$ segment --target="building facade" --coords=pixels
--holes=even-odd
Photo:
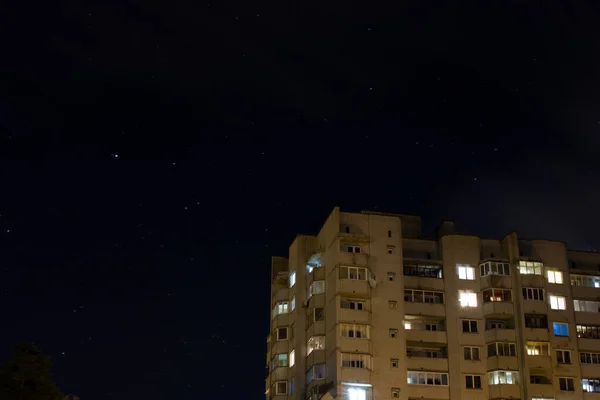
[[[452,221],[442,221],[435,238],[422,238],[420,217],[367,212],[346,214],[335,207],[317,236],[298,235],[290,247],[288,257],[273,257],[271,277],[271,328],[268,336],[266,394],[267,400],[302,399],[316,400],[325,395],[342,400],[422,399],[427,400],[459,399],[480,400],[512,399],[543,400],[600,399],[600,253],[567,250],[565,243],[543,240],[521,240],[514,232],[499,240],[455,234]]]

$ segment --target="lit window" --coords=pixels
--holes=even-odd
[[[368,280],[368,271],[366,268],[354,267],[340,267],[340,279],[363,280]]]
[[[568,331],[568,324],[566,323],[562,323],[554,322],[553,325],[553,331],[555,336],[565,337],[569,336]]]
[[[288,307],[288,302],[280,302],[276,304],[273,310],[273,317],[274,317],[280,314],[286,314],[289,312]]]
[[[556,310],[565,310],[566,308],[566,299],[564,296],[560,296],[550,295],[549,298],[550,305],[551,309]]]
[[[519,264],[519,271],[521,274],[525,274],[542,275],[542,263],[540,262],[520,261]]]
[[[509,263],[495,262],[487,262],[479,265],[480,271],[480,276],[497,275],[510,276],[510,267]]]
[[[600,327],[595,325],[576,325],[576,329],[577,335],[578,338],[595,339],[600,339]]]
[[[584,392],[600,392],[600,379],[599,379],[586,378],[582,379],[582,387]]]
[[[558,271],[547,271],[547,278],[549,283],[559,284],[563,284],[563,276],[562,272]]]
[[[493,371],[488,373],[489,381],[489,385],[512,384],[518,384],[518,371]]]
[[[573,299],[574,305],[574,310],[580,312],[596,312],[594,313],[600,312],[600,302],[596,301],[580,300],[575,299],[574,301]]]
[[[273,358],[271,362],[271,368],[272,370],[279,367],[288,367],[288,354],[278,354],[273,357]]]
[[[324,350],[325,348],[325,337],[323,336],[312,336],[314,337],[309,338],[307,342],[307,355],[308,355],[313,352],[311,351],[318,350]]]
[[[482,292],[483,296],[483,303],[494,302],[512,302],[512,291],[509,289],[501,289],[493,288],[491,289],[487,289]]]
[[[600,288],[600,277],[596,276],[580,275],[574,274],[570,274],[571,286],[580,286],[596,288]]]
[[[292,350],[289,355],[289,366],[291,367],[295,365],[295,350]]]
[[[488,357],[497,356],[507,356],[512,357],[516,356],[516,344],[508,342],[497,342],[488,344]]]
[[[289,284],[290,288],[294,286],[296,283],[296,273],[294,270],[291,274],[290,272],[289,280]]]
[[[477,294],[473,292],[470,292],[462,290],[460,291],[459,292],[459,301],[461,306],[464,307],[477,307]]]
[[[366,400],[367,398],[366,394],[366,390],[361,388],[356,388],[352,387],[354,388],[350,388],[347,390],[348,396],[348,400]]]
[[[326,376],[326,369],[325,364],[319,364],[312,367],[311,367],[307,373],[306,378],[307,376],[306,382],[309,383],[317,379],[324,379]]]
[[[409,330],[411,330],[412,329],[411,324],[410,322],[405,321],[404,324],[404,329]]]
[[[448,386],[448,374],[446,373],[431,372],[415,371],[407,371],[407,384],[420,385],[443,386]]]
[[[340,324],[341,336],[345,338],[366,339],[370,338],[370,325],[350,324]]]
[[[475,268],[465,264],[457,264],[457,270],[459,279],[464,280],[475,280]]]
[[[549,354],[549,343],[545,342],[528,342],[527,341],[526,346],[527,355],[536,356],[548,356]]]
[[[364,354],[342,353],[341,358],[342,364],[341,366],[345,368],[349,368],[372,369],[372,358],[370,355]]]
[[[290,303],[291,303],[291,311],[294,311],[296,306],[296,298],[297,297],[293,296]]]
[[[308,291],[308,297],[309,299],[312,295],[325,292],[325,281],[323,280],[319,280],[311,283],[311,284]]]

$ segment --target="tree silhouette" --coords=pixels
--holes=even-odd
[[[51,363],[50,357],[42,354],[34,345],[25,342],[21,342],[14,347],[12,359],[5,364],[0,369],[0,399],[5,400],[64,400],[65,396],[59,390],[50,373]]]

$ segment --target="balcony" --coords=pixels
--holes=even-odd
[[[516,342],[516,335],[514,329],[490,329],[485,331],[485,343],[496,342],[503,342],[505,341]]]
[[[371,371],[367,369],[363,368],[349,368],[341,367],[341,381],[349,383],[363,383],[370,384],[371,382],[370,377],[371,379]]]
[[[490,288],[509,289],[513,286],[512,285],[511,276],[492,275],[488,275],[480,278],[480,284],[482,290]]]
[[[371,289],[369,282],[365,280],[343,279],[337,279],[337,293],[347,294],[359,298],[366,298],[370,297]]]
[[[527,365],[529,369],[548,370],[552,370],[553,366],[551,357],[547,355],[527,355],[526,358]]]
[[[514,310],[513,303],[509,302],[500,302],[495,301],[491,302],[483,303],[483,314],[485,317],[492,318],[505,319],[513,317]]]
[[[446,351],[428,352],[429,351],[408,350],[406,356],[406,369],[418,371],[420,370],[435,371],[441,370],[446,371],[448,370],[448,361]],[[434,353],[437,357],[431,357]]]
[[[313,336],[324,336],[326,331],[325,328],[325,321],[314,321],[306,330],[306,337],[309,338]]]
[[[274,381],[287,381],[288,377],[288,373],[289,367],[285,366],[287,367],[278,367],[272,370],[271,375],[271,380]]]
[[[550,340],[550,332],[545,328],[532,328],[524,327],[523,329],[524,337],[526,341],[547,342]]]
[[[600,339],[590,338],[579,338],[577,339],[578,343],[578,348],[581,349],[585,349],[586,351],[593,352],[600,352]]]
[[[445,305],[443,304],[422,303],[412,302],[404,302],[405,314],[411,315],[445,317]]]
[[[541,288],[545,287],[546,282],[546,278],[542,275],[526,274],[522,274],[520,275],[521,279],[521,286],[524,287],[528,287]]]
[[[362,310],[355,310],[344,308],[340,308],[339,315],[339,321],[346,322],[350,322],[370,324],[370,311]]]
[[[272,306],[275,306],[275,303],[281,302],[288,301],[289,299],[289,289],[287,288],[281,288],[276,291],[275,296],[275,302]]]
[[[598,312],[585,312],[577,311],[573,314],[575,314],[575,320],[577,324],[588,325],[597,325],[598,321]]]
[[[545,301],[533,300],[522,300],[522,303],[521,303],[524,313],[533,314],[546,314],[547,312],[547,304]]]
[[[340,251],[338,257],[338,263],[345,266],[357,266],[368,267],[369,255],[365,253],[358,253],[344,252]]]
[[[538,384],[532,384],[530,383],[528,387],[529,395],[532,397],[550,399],[554,398],[555,391],[554,386],[550,381],[550,383]]]
[[[273,319],[273,328],[280,327],[284,327],[289,325],[289,313],[283,313],[276,315]]]
[[[326,362],[326,359],[325,350],[314,350],[307,356],[306,361],[306,367],[307,369],[316,364],[322,364]]]
[[[494,399],[494,398],[501,399],[508,399],[510,398],[517,399],[521,398],[520,386],[516,384],[500,384],[496,385],[488,385],[489,393],[489,398]]]
[[[449,391],[449,386],[441,386],[419,385],[415,385],[409,384],[406,388],[406,398],[411,399],[437,399],[441,400],[450,398]]]
[[[277,341],[273,341],[273,343],[271,353],[272,354],[288,353],[289,345],[289,340],[281,340]]]
[[[404,285],[406,288],[425,289],[439,291],[444,291],[444,287],[445,288],[443,279],[427,277],[413,276],[404,275]]]
[[[446,331],[436,331],[420,330],[411,329],[403,331],[407,342],[407,344],[412,344],[424,347],[445,347],[447,343]]]
[[[340,337],[338,340],[338,346],[340,350],[345,353],[351,353],[355,352],[358,353],[371,354],[371,350],[370,339],[363,339],[349,338]]]
[[[369,243],[370,240],[369,236],[361,232],[339,232],[337,236],[340,242],[355,243]]]
[[[489,356],[486,361],[487,365],[487,370],[519,370],[519,365],[518,358],[515,356]]]

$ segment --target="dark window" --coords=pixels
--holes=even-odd
[[[538,328],[547,329],[548,325],[547,316],[543,315],[525,314],[525,321],[526,327],[531,328]]]
[[[388,230],[388,237],[391,238],[392,236],[392,234],[391,230]]]
[[[462,322],[462,326],[463,332],[475,333],[478,332],[477,321],[473,320],[463,320]]]

